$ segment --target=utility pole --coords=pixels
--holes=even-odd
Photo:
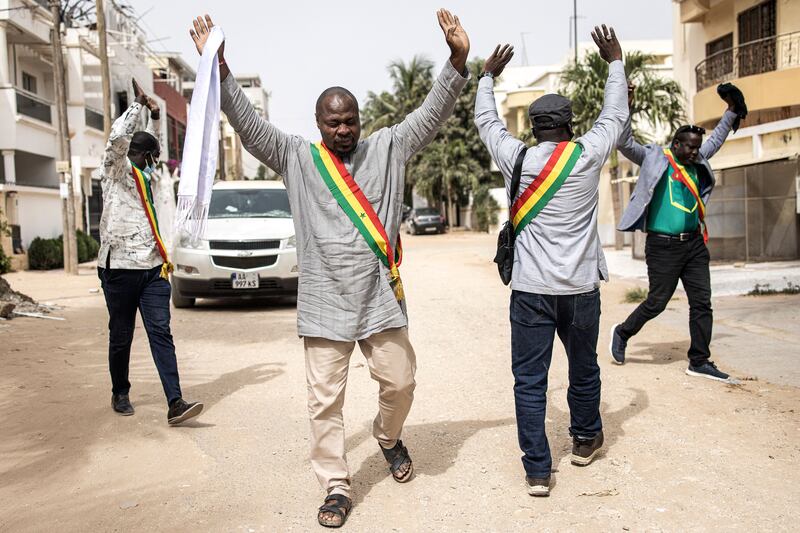
[[[578,47],[577,24],[577,0],[573,0],[573,28],[574,50],[574,59],[576,66],[578,62]]]
[[[107,47],[107,37],[104,4],[104,0],[96,0],[97,31],[99,38],[99,50],[101,66],[102,88],[104,123],[104,130],[105,138],[109,139],[112,122],[111,117],[111,103],[110,74]]]
[[[62,205],[64,268],[66,273],[78,275],[78,265],[75,208],[72,175],[70,170],[71,160],[65,79],[64,62],[61,40],[61,17],[59,0],[50,0],[49,5],[53,22],[52,39],[54,82],[56,93],[56,105],[58,113],[58,128],[60,144],[60,159],[57,170],[60,174]]]
[[[218,165],[220,180],[226,181],[228,179],[226,175],[226,163],[225,140],[224,133],[225,135],[224,122],[220,119],[219,131],[220,131],[219,135],[218,160]]]

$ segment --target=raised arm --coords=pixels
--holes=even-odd
[[[624,126],[618,142],[618,148],[626,158],[638,165],[641,166],[646,154],[645,148],[634,139],[632,131],[632,117],[629,112],[633,109],[633,102],[635,87],[632,82],[628,82],[628,104],[629,114]]]
[[[161,132],[160,125],[160,113],[155,113],[151,112],[150,117],[145,128],[146,132],[152,135],[159,140],[159,144],[161,143],[160,132]]]
[[[118,178],[127,174],[127,159],[130,143],[133,135],[139,125],[140,116],[143,108],[149,108],[151,115],[151,122],[159,117],[157,104],[147,96],[134,79],[133,85],[135,100],[123,114],[115,120],[112,126],[105,150],[103,164],[105,171],[105,176],[109,178]]]
[[[447,10],[441,9],[436,13],[439,23],[451,52],[450,59],[445,65],[421,107],[412,112],[400,123],[393,127],[393,135],[402,150],[402,157],[407,160],[432,141],[438,131],[452,113],[457,99],[468,79],[466,64],[470,46],[468,37],[459,20]]]
[[[263,163],[286,179],[286,167],[291,144],[298,139],[281,131],[261,116],[255,109],[236,82],[224,58],[224,40],[217,53],[220,69],[221,91],[221,108],[228,118],[229,122],[241,139],[245,149]],[[190,34],[201,56],[213,24],[210,15],[194,19]]]
[[[592,33],[592,37],[599,49],[599,53],[604,60],[609,63],[609,72],[605,88],[603,106],[601,112],[594,125],[580,140],[586,148],[590,147],[605,160],[619,141],[623,128],[629,116],[627,101],[627,85],[622,58],[622,51],[613,28],[607,28],[604,24],[601,29],[597,26]]]
[[[502,47],[499,44],[486,61],[478,86],[475,103],[474,120],[481,139],[508,184],[511,178],[513,167],[520,150],[524,147],[524,143],[515,137],[508,131],[498,115],[493,90],[493,79],[499,76],[513,56],[513,47],[507,44]]]
[[[711,134],[702,145],[700,149],[700,154],[708,160],[717,153],[723,144],[730,132],[733,124],[737,117],[736,113],[730,108],[726,110],[721,119]]]

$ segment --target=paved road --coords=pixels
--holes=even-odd
[[[683,375],[688,340],[685,301],[676,300],[662,320],[646,328],[631,347],[631,364],[612,368],[605,354],[608,327],[633,308],[620,302],[629,282],[619,281],[603,286],[603,324],[600,341],[606,450],[600,460],[584,470],[569,465],[566,364],[560,343],[551,368],[548,428],[554,456],[555,486],[550,499],[532,499],[525,494],[516,436],[509,357],[508,292],[497,279],[491,262],[494,236],[457,234],[407,239],[404,276],[419,364],[417,396],[404,437],[416,462],[417,478],[407,485],[393,483],[368,428],[376,408],[376,388],[358,351],[353,357],[345,413],[356,504],[347,531],[464,531],[591,530],[738,531],[795,529],[800,496],[800,393],[796,387],[763,377],[777,346],[797,357],[797,328],[783,321],[797,308],[798,298],[750,298],[715,304],[720,318],[715,340],[720,366],[751,379],[734,388]],[[0,324],[0,531],[96,531],[165,530],[188,531],[318,531],[314,514],[323,497],[307,462],[307,423],[302,347],[295,334],[295,309],[290,303],[204,304],[196,309],[175,311],[173,321],[185,396],[206,402],[205,414],[190,427],[168,428],[161,389],[141,327],[137,329],[131,372],[136,416],[123,418],[111,413],[106,365],[106,316],[96,277],[87,269],[75,279],[57,272],[12,274],[11,283],[41,300],[64,305],[62,322],[21,318]]]

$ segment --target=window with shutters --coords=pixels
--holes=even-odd
[[[733,33],[729,33],[706,44],[706,75],[714,79],[725,79],[727,75],[733,72]]]
[[[737,18],[739,52],[738,57],[740,77],[776,70],[776,0],[768,0],[740,13]]]

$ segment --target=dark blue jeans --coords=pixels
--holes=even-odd
[[[111,376],[113,394],[128,394],[131,386],[128,379],[129,369],[130,351],[133,338],[137,308],[140,313],[148,338],[151,350],[168,403],[181,397],[178,371],[174,345],[170,329],[170,299],[171,287],[168,281],[160,277],[161,266],[146,270],[110,269],[98,268],[98,273],[104,293],[109,314],[109,368]]]
[[[570,413],[570,435],[582,438],[593,438],[603,429],[600,414],[601,383],[596,348],[599,330],[600,308],[599,288],[587,293],[575,295],[547,295],[513,291],[510,306],[512,352],[512,369],[515,380],[514,388],[519,444],[523,452],[522,463],[528,476],[542,478],[551,475],[552,459],[545,429],[545,422],[549,368],[551,362],[554,337],[557,333],[565,347],[569,366],[569,385],[567,396]]]

